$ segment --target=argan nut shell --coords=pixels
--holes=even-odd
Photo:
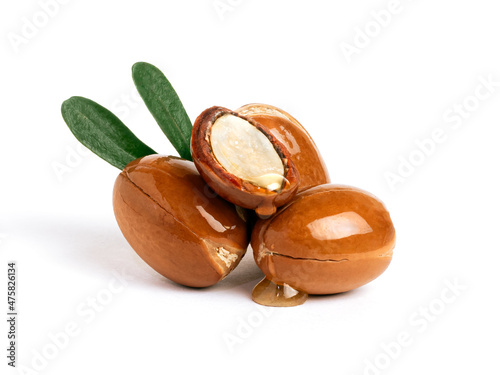
[[[389,214],[382,202],[372,195],[360,189],[339,185],[321,185],[298,194],[293,201],[281,209],[271,219],[258,221],[254,229],[251,242],[256,262],[268,279],[277,284],[287,284],[296,289],[311,294],[332,294],[348,291],[359,287],[371,281],[383,273],[390,263],[395,242],[395,230]]]
[[[255,210],[259,217],[264,218],[268,217],[275,213],[277,208],[284,205],[294,197],[299,187],[299,174],[286,148],[271,134],[269,130],[254,120],[242,116],[226,108],[214,106],[206,110],[199,115],[194,124],[191,141],[191,148],[193,160],[201,176],[214,191],[226,200],[244,208]],[[242,118],[261,131],[269,140],[282,160],[284,168],[284,184],[279,192],[269,190],[258,186],[233,175],[219,164],[211,148],[211,129],[216,120],[226,114]]]
[[[175,157],[151,155],[136,160],[127,165],[116,179],[113,195],[113,203],[116,219],[123,234],[132,247],[142,259],[160,274],[177,283],[193,287],[207,287],[215,284],[226,276],[239,262],[245,253],[248,243],[246,224],[236,211],[234,206],[217,196],[203,181],[192,162]]]
[[[241,107],[235,111],[241,115],[256,121],[268,129],[288,150],[300,176],[300,183],[299,192],[303,191],[315,186],[330,183],[330,177],[325,163],[315,143],[309,134],[305,129],[296,119],[286,112],[276,107],[270,105],[254,103],[246,105]]]

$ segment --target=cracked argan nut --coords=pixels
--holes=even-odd
[[[382,202],[372,195],[360,189],[339,185],[321,185],[297,194],[293,201],[279,210],[274,216],[267,220],[260,220],[254,229],[251,242],[256,262],[269,280],[280,285],[286,284],[297,290],[311,294],[332,294],[348,291],[359,287],[371,281],[383,273],[390,263],[395,242],[395,230],[389,214]]]
[[[249,104],[239,108],[235,111],[241,115],[256,121],[268,129],[288,150],[300,176],[300,183],[299,192],[315,186],[330,183],[330,177],[326,166],[314,141],[305,129],[296,119],[286,112],[274,106],[263,104]]]
[[[213,190],[223,198],[241,207],[255,210],[260,217],[265,218],[275,213],[277,208],[285,204],[293,198],[299,188],[299,174],[286,148],[271,134],[269,130],[257,122],[222,107],[211,107],[203,112],[196,120],[192,131],[191,146],[193,160],[202,177]]]
[[[246,224],[236,212],[235,206],[218,197],[203,181],[192,162],[175,157],[151,155],[133,161],[125,167],[116,180],[113,195],[114,212],[121,231],[131,246],[143,260],[159,273],[174,282],[191,287],[206,287],[215,284],[229,274],[237,265],[245,253],[248,243]]]

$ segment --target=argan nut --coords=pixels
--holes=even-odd
[[[203,112],[196,120],[193,129],[191,141],[191,147],[193,160],[202,177],[215,192],[228,201],[245,208],[255,210],[260,217],[268,217],[275,213],[277,208],[285,204],[293,198],[299,188],[299,174],[286,148],[271,134],[269,130],[257,122],[222,107],[211,107]]]
[[[248,243],[246,224],[236,211],[235,206],[218,197],[203,181],[192,162],[175,157],[151,155],[133,161],[126,166],[116,179],[113,195],[113,203],[116,219],[123,234],[132,247],[142,259],[160,274],[177,283],[193,287],[207,287],[215,284],[229,274],[237,265],[245,253]]]
[[[311,137],[305,129],[296,119],[286,112],[274,106],[263,104],[248,104],[234,111],[241,115],[254,120],[268,129],[288,150],[300,176],[300,183],[299,192],[318,185],[330,183],[329,173],[321,155],[316,145]]]
[[[281,209],[269,220],[260,220],[253,231],[251,244],[256,262],[269,280],[279,285],[286,284],[297,290],[311,294],[332,294],[348,291],[359,287],[371,281],[383,273],[390,263],[395,242],[395,230],[389,214],[382,202],[372,195],[360,189],[339,185],[321,185],[297,194],[293,201]]]

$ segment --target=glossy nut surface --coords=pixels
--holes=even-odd
[[[390,263],[395,242],[395,230],[389,214],[382,202],[372,195],[360,189],[339,185],[321,185],[298,194],[293,201],[278,211],[274,216],[267,220],[260,220],[253,231],[251,243],[257,263],[268,279],[277,284],[287,284],[296,289],[311,294],[331,294],[348,291],[364,285],[382,274]]]
[[[203,181],[192,162],[174,157],[151,155],[136,160],[127,165],[117,178],[114,186],[113,199],[114,212],[121,231],[131,246],[143,260],[159,273],[173,281],[183,285],[194,287],[205,287],[215,284],[227,275],[239,262],[245,253],[248,243],[246,224],[239,216],[234,206],[217,196]]]
[[[295,195],[299,187],[299,174],[285,147],[271,134],[269,130],[254,120],[246,118],[223,107],[211,107],[203,112],[196,120],[192,131],[191,146],[193,160],[201,176],[211,188],[223,198],[241,207],[255,210],[260,217],[268,217],[275,213],[277,208],[289,202]],[[272,190],[259,186],[232,173],[222,166],[215,156],[212,146],[212,129],[215,123],[224,116],[234,116],[242,119],[252,127],[257,129],[259,134],[263,134],[283,165],[282,185],[276,190]],[[248,148],[249,154],[256,151]]]
[[[318,185],[329,183],[330,179],[327,168],[314,141],[302,125],[296,119],[286,112],[274,106],[263,104],[248,104],[236,110],[236,112],[248,118],[253,119],[269,129],[272,134],[287,148],[295,165],[298,170],[300,177],[300,183],[299,192]]]

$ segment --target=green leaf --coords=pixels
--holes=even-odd
[[[132,73],[133,79],[138,91],[149,110],[164,133],[182,158],[192,160],[190,149],[190,142],[192,130],[192,124],[178,96],[170,83],[165,76],[159,69],[152,65],[144,62],[138,62],[132,66]]]
[[[120,119],[107,109],[89,99],[74,96],[63,102],[61,110],[64,120],[72,132],[79,141],[93,152],[115,167],[122,169],[130,162],[138,158],[155,153],[156,152],[139,140],[123,123]]]

